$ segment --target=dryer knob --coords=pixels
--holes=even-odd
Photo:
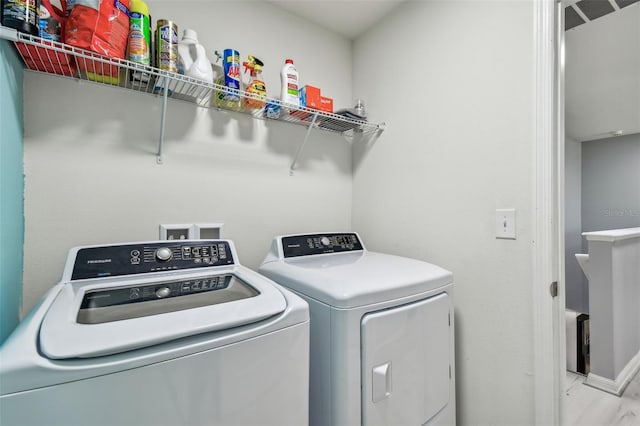
[[[156,259],[161,262],[169,261],[172,257],[172,252],[170,248],[166,247],[162,247],[162,248],[157,249],[155,253]]]
[[[157,289],[155,293],[158,298],[164,298],[168,296],[171,292],[170,288],[168,287],[162,287],[158,289]]]
[[[325,236],[326,237],[322,237],[320,241],[322,245],[327,246],[329,246],[331,242],[329,238]]]

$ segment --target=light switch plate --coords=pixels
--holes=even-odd
[[[505,239],[516,239],[516,209],[497,209],[495,218],[496,222],[496,238]]]

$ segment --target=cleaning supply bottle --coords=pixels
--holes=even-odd
[[[0,2],[2,9],[1,22],[3,26],[10,27],[15,29],[21,32],[37,36],[39,35],[39,18],[40,0],[1,0]]]
[[[185,29],[181,40],[178,45],[178,54],[179,58],[178,67],[178,72],[187,76],[213,83],[213,70],[210,62],[207,58],[205,48],[198,42],[197,33],[191,29]]]
[[[217,50],[215,50],[214,53],[216,60],[213,66],[216,89],[214,91],[214,95],[213,97],[215,106],[219,108],[225,107],[224,102],[224,96],[225,92],[221,89],[224,87],[224,72],[222,62],[222,54]]]
[[[239,110],[241,105],[240,97],[238,93],[240,89],[240,56],[239,52],[233,49],[225,49],[221,55],[217,50],[215,53],[217,60],[222,60],[222,74],[217,78],[215,82],[218,87],[215,92],[214,102],[217,107],[234,110]]]
[[[248,69],[250,72],[250,79],[245,91],[249,94],[250,97],[243,98],[243,106],[248,109],[260,109],[265,106],[266,96],[267,96],[266,87],[262,77],[262,68],[264,64],[261,60],[251,55],[248,55],[248,61],[243,62],[245,73]]]
[[[143,65],[149,66],[151,57],[151,35],[149,10],[147,4],[142,0],[131,0],[130,7],[130,29],[128,43],[128,59],[133,62]],[[140,82],[148,82],[150,77],[149,74],[138,71],[133,71],[131,75],[132,80]]]
[[[296,108],[300,105],[299,96],[299,75],[293,63],[293,59],[286,59],[283,67],[281,71],[281,81],[282,85],[281,96],[281,101],[284,107]]]

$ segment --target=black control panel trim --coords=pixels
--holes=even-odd
[[[363,246],[355,233],[340,233],[336,234],[310,234],[282,237],[282,244],[283,253],[285,258],[314,255],[332,253],[359,251],[363,251]]]
[[[176,281],[170,281],[141,285],[88,291],[84,296],[76,320],[80,324],[97,324],[163,314],[219,304],[255,297],[261,294],[256,289],[232,274],[214,275]]]
[[[228,241],[220,240],[184,240],[179,241],[171,241],[84,248],[79,250],[76,255],[71,279],[76,280],[139,274],[154,272],[232,265],[234,264],[233,255]]]
[[[223,290],[228,288],[233,275],[221,275],[219,276],[210,276],[178,281],[174,281],[164,282],[120,288],[113,288],[102,290],[93,290],[86,293],[83,298],[80,309],[91,309],[109,307],[128,304],[132,304],[156,300],[183,296],[218,290]]]

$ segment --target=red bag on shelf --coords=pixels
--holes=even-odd
[[[27,67],[30,69],[48,73],[69,76],[75,76],[75,67],[72,59],[66,53],[48,48],[20,42],[14,42]],[[41,45],[45,46],[54,44],[51,42],[43,41]]]
[[[112,58],[125,58],[129,28],[129,0],[94,0],[90,2],[76,3],[71,11],[66,23],[65,42],[72,46],[88,50]],[[79,68],[87,72],[89,79],[117,81],[119,67],[88,59],[77,58]],[[93,3],[93,7],[86,5]]]
[[[15,44],[27,67],[34,70],[61,75],[72,76],[75,74],[75,68],[72,60],[67,54],[63,52],[64,32],[66,1],[60,0],[60,8],[51,4],[50,0],[41,0],[39,15],[40,36],[42,39],[41,44],[48,47],[43,47],[32,44],[17,42]]]

